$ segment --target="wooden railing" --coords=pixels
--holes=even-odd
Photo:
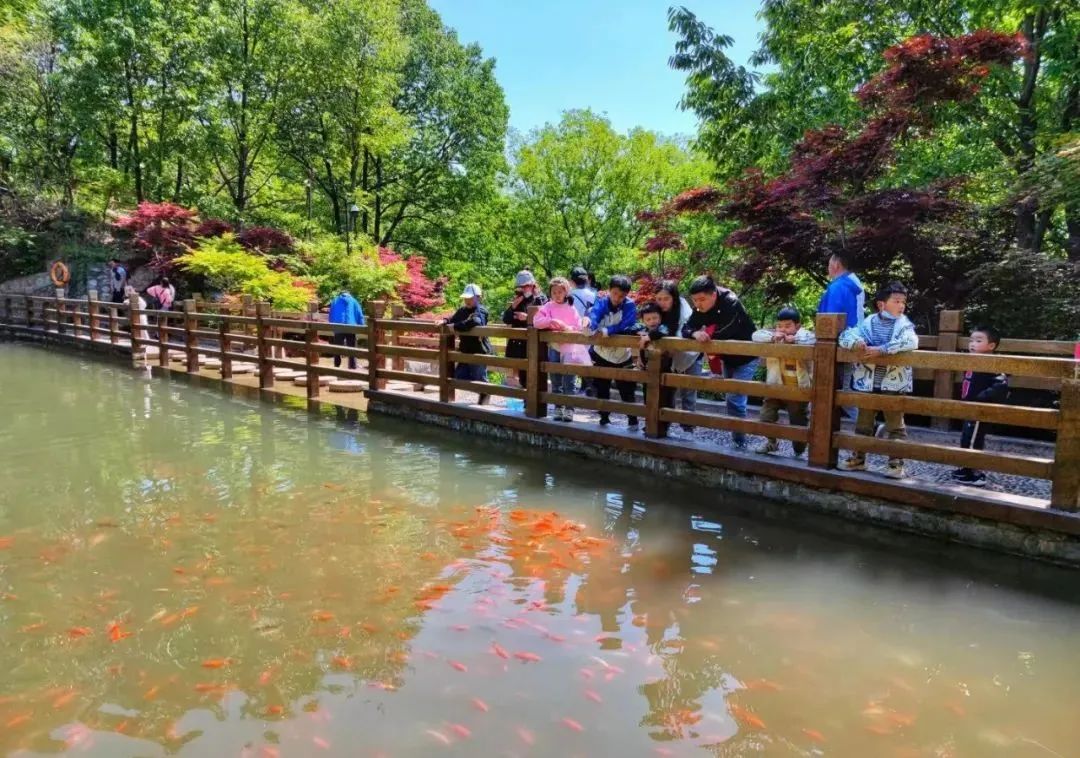
[[[601,337],[542,331],[529,327],[488,326],[471,330],[468,335],[492,340],[523,339],[527,346],[526,358],[469,354],[455,349],[455,331],[434,322],[403,318],[401,311],[373,302],[366,327],[325,323],[314,305],[304,314],[274,314],[266,303],[241,302],[240,307],[198,310],[195,300],[184,301],[180,310],[163,311],[139,309],[137,303],[105,304],[92,295],[86,299],[4,296],[3,323],[72,340],[91,340],[129,348],[141,361],[184,362],[188,373],[215,368],[225,380],[245,371],[258,375],[258,387],[271,390],[279,380],[304,385],[308,398],[317,398],[329,381],[329,390],[384,390],[390,381],[437,388],[440,403],[455,404],[457,390],[523,400],[525,417],[545,418],[549,404],[641,417],[647,438],[664,439],[669,424],[678,423],[806,443],[808,469],[835,469],[841,449],[1051,480],[1050,504],[1057,509],[1077,511],[1080,489],[1080,363],[1070,358],[958,352],[963,341],[947,339],[949,349],[923,350],[887,357],[888,364],[911,366],[917,372],[939,372],[949,377],[967,370],[1010,374],[1011,384],[1035,384],[1060,392],[1059,408],[960,402],[952,397],[871,394],[846,391],[839,386],[844,366],[860,357],[837,346],[844,317],[825,313],[816,319],[816,344],[809,346],[727,341],[703,343],[677,338],[667,338],[648,347],[646,369],[597,367],[548,362],[548,345],[573,343],[639,349],[639,339],[631,336]],[[940,419],[962,419],[1055,433],[1054,457],[959,449],[955,446],[863,436],[840,430],[840,407],[894,411]],[[777,358],[813,363],[813,384],[808,388],[664,372],[664,356],[681,352]],[[664,406],[663,399],[674,389],[744,394],[812,405],[808,425],[772,423],[705,410],[692,412]],[[644,388],[644,401],[624,402],[548,392],[549,373],[634,382]],[[512,375],[525,372],[524,388],[454,378],[456,364],[482,365]],[[355,369],[326,365],[325,359],[336,357],[364,362]],[[355,336],[357,347],[327,343],[333,334]],[[428,365],[431,373],[405,370],[407,360]],[[1035,349],[1024,341],[1004,341],[1002,348]],[[1050,352],[1062,356],[1065,348],[1054,345]]]

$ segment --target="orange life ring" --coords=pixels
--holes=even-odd
[[[54,285],[58,287],[64,287],[70,280],[70,273],[68,267],[60,261],[56,261],[52,266],[50,270],[50,277]]]

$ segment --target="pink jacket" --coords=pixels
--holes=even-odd
[[[570,300],[560,304],[549,301],[539,308],[534,318],[534,325],[537,329],[546,330],[551,329],[552,321],[559,321],[568,327],[567,331],[581,333],[580,323],[581,317]],[[570,344],[550,345],[560,353],[561,361],[568,363],[585,364],[589,363],[587,345]]]

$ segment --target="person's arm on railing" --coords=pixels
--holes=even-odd
[[[1008,383],[1008,378],[1006,374],[1002,373],[995,376],[989,386],[972,399],[977,402],[996,403],[1003,403],[1007,399],[1009,390]]]
[[[861,326],[850,327],[844,330],[838,339],[838,344],[841,349],[859,351],[866,347],[866,341],[862,332]]]
[[[541,330],[553,329],[553,318],[551,312],[551,303],[547,303],[539,308],[534,317],[533,322],[534,327]]]
[[[902,352],[914,351],[918,349],[918,338],[913,325],[909,323],[900,329],[898,334],[894,335],[892,339],[880,348],[881,355],[890,355]]]
[[[605,328],[602,332],[605,336],[632,335],[637,333],[637,312],[636,305],[631,300],[626,300],[623,305],[620,322],[614,326]]]
[[[761,328],[752,333],[751,339],[752,341],[760,343],[771,343],[775,341],[775,332],[769,329]]]

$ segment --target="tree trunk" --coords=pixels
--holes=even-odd
[[[179,202],[183,181],[183,157],[177,157],[176,178],[173,196],[173,202]]]
[[[1019,147],[1015,164],[1017,176],[1024,177],[1034,165],[1037,152],[1036,140],[1037,120],[1035,109],[1035,93],[1041,62],[1041,44],[1045,35],[1048,19],[1047,10],[1041,9],[1035,14],[1026,16],[1021,25],[1021,31],[1030,45],[1030,54],[1024,61],[1024,76],[1017,102],[1018,117],[1017,132]],[[1035,252],[1039,251],[1042,239],[1040,231],[1038,199],[1030,195],[1018,204],[1016,210],[1016,239],[1018,247]]]
[[[376,185],[379,189],[376,191],[374,201],[374,226],[373,235],[374,239],[381,242],[382,210],[382,205],[381,190],[383,177],[382,172],[382,158],[378,156],[375,160],[376,170]]]
[[[368,148],[365,146],[361,177],[362,187],[366,197],[369,188],[369,168],[370,156]],[[362,212],[362,227],[365,235],[369,234],[370,230],[369,224],[370,220],[366,201],[365,206]]]

